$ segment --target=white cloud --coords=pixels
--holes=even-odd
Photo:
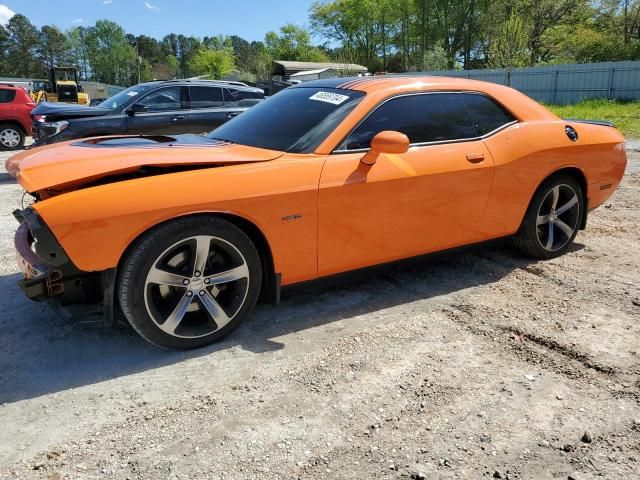
[[[84,19],[80,18],[76,18],[78,19],[74,19],[73,18],[72,23],[77,24],[79,24],[84,23]]]
[[[0,25],[6,25],[9,21],[15,14],[8,6],[0,4]]]
[[[159,10],[158,6],[151,4],[151,3],[147,1],[145,2],[144,3],[145,7],[149,10],[155,11]]]
[[[101,2],[105,5],[109,5],[113,3],[113,0],[104,0]]]

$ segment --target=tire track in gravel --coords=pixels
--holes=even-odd
[[[618,369],[600,363],[588,355],[553,339],[537,335],[514,327],[494,324],[489,327],[478,323],[470,305],[458,304],[444,309],[445,314],[453,321],[464,327],[468,331],[479,338],[488,339],[507,348],[514,355],[535,366],[547,369],[574,381],[586,380],[599,386],[602,390],[607,392],[614,398],[624,398],[633,400],[640,405],[640,381],[632,387],[612,390],[609,386],[614,379],[617,384],[629,384]]]

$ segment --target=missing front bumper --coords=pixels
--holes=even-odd
[[[17,257],[18,265],[24,276],[22,280],[18,282],[19,286],[30,299],[38,301],[64,293],[64,287],[62,281],[62,272],[45,263],[32,249],[33,239],[29,226],[26,222],[23,222],[17,230],[14,241]]]
[[[117,270],[115,268],[100,272],[88,272],[79,270],[71,261],[51,231],[33,208],[14,211],[14,216],[21,223],[15,235],[15,246],[18,263],[24,277],[18,284],[27,297],[35,301],[46,301],[57,311],[65,311],[73,309],[79,311],[102,312],[106,325],[114,325],[117,311],[114,294]]]

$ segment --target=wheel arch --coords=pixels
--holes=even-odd
[[[11,125],[16,127],[20,129],[26,137],[29,134],[22,123],[20,121],[13,119],[7,119],[5,120],[1,120],[0,122],[0,126],[3,125]]]
[[[262,300],[275,306],[279,303],[280,297],[280,274],[275,272],[275,264],[273,254],[269,243],[264,233],[255,223],[244,217],[235,213],[223,212],[197,212],[170,218],[150,226],[136,235],[122,253],[118,261],[118,271],[120,271],[122,261],[127,257],[129,253],[144,235],[151,231],[177,219],[196,217],[215,217],[224,219],[244,232],[251,240],[258,251],[262,267],[263,277],[261,296]]]
[[[556,170],[549,174],[541,181],[536,189],[532,194],[526,211],[528,211],[535,196],[543,185],[551,179],[560,175],[568,175],[574,178],[580,185],[582,192],[584,206],[580,223],[580,230],[584,230],[586,228],[588,215],[588,185],[586,177],[584,173],[580,168],[573,166],[569,166]],[[524,216],[521,223],[524,222]]]

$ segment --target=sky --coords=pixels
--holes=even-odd
[[[76,25],[90,26],[100,19],[107,19],[117,22],[129,33],[160,38],[169,33],[179,33],[201,37],[222,34],[227,35],[236,34],[248,40],[263,40],[266,32],[279,29],[283,24],[290,23],[308,27],[308,11],[314,0],[113,0],[57,0],[53,3],[43,0],[0,0],[0,24],[5,24],[14,13],[21,13],[26,16],[38,27],[48,24],[54,24],[64,31]]]

